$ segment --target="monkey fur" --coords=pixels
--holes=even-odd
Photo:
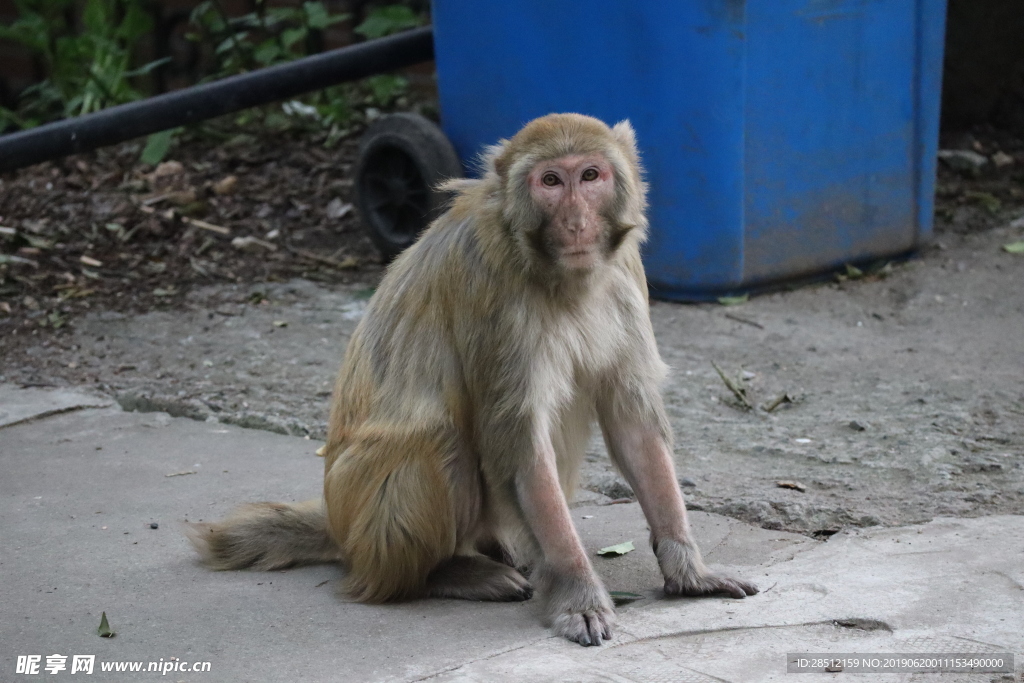
[[[188,535],[204,559],[215,569],[274,569],[305,562],[338,561],[345,567],[344,589],[358,601],[379,602],[428,596],[486,600],[527,600],[536,588],[544,600],[548,622],[556,633],[588,646],[611,638],[614,621],[613,605],[584,550],[567,508],[594,421],[600,425],[610,456],[635,491],[651,528],[651,540],[670,595],[725,593],[738,598],[758,592],[753,584],[712,573],[704,564],[689,529],[671,455],[671,433],[659,389],[666,370],[655,344],[639,247],[647,231],[645,188],[632,126],[624,121],[610,128],[596,119],[574,114],[553,114],[535,120],[485,153],[482,179],[451,181],[444,187],[456,195],[451,205],[388,270],[349,343],[334,392],[325,455],[324,499],[296,505],[262,503],[245,506],[221,523],[189,525]],[[529,580],[516,568],[530,566]]]

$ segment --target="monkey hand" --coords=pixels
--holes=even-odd
[[[542,567],[535,571],[532,580],[547,596],[547,610],[552,629],[557,634],[585,646],[600,645],[611,638],[615,619],[614,609],[609,595],[597,577],[592,575],[581,577],[558,574]]]
[[[738,599],[758,593],[758,589],[753,583],[716,574],[707,568],[704,564],[698,548],[691,543],[683,543],[673,540],[662,540],[657,543],[655,552],[665,578],[664,591],[668,596],[698,596],[723,593]]]

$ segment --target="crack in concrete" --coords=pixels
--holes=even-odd
[[[835,619],[787,624],[775,624],[755,626],[739,626],[671,632],[647,637],[639,638],[631,643],[614,644],[611,648],[622,647],[638,643],[654,642],[666,639],[742,631],[784,629],[826,625],[836,626],[839,620]],[[858,619],[858,621],[884,623],[879,620],[869,619]],[[850,621],[848,618],[843,621]]]
[[[87,404],[58,408],[27,417],[10,423],[0,424],[0,429],[6,429],[14,426],[21,425],[32,422],[40,421],[53,416],[89,409],[98,409],[110,407],[114,402],[91,405]]]
[[[527,648],[542,642],[553,640],[561,636],[549,636],[537,640],[494,653],[463,662],[459,664],[445,668],[415,679],[406,679],[410,683],[418,683],[432,679],[437,677],[466,667],[477,663],[486,661],[514,652]]]

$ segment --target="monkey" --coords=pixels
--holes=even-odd
[[[481,178],[450,180],[442,188],[455,195],[447,210],[389,267],[349,342],[334,389],[324,455],[323,499],[295,505],[261,503],[245,506],[221,523],[189,525],[188,536],[207,563],[218,569],[275,569],[306,562],[339,562],[345,569],[342,588],[355,600],[371,603],[426,597],[519,601],[543,595],[547,625],[557,634],[584,645],[599,645],[612,637],[615,619],[611,598],[593,568],[572,521],[568,506],[594,422],[599,426],[612,461],[633,488],[649,524],[651,541],[669,596],[723,593],[738,599],[758,592],[753,583],[713,573],[705,564],[690,529],[672,458],[672,435],[660,392],[667,369],[655,344],[640,248],[647,232],[646,191],[634,131],[627,120],[612,126],[580,114],[549,114],[483,152]]]

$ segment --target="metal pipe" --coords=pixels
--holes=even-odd
[[[212,82],[105,109],[92,114],[63,120],[0,137],[0,173],[71,154],[80,153],[163,130],[197,122],[346,82],[432,60],[434,55],[432,27],[427,26]]]

